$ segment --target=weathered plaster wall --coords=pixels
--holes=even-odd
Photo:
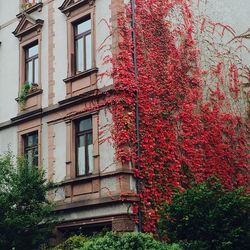
[[[97,51],[96,62],[100,74],[104,73],[109,70],[110,70],[111,65],[109,64],[104,64],[103,61],[106,55],[111,55],[110,49],[111,51],[112,39],[110,29],[112,26],[110,20],[111,22],[110,16],[111,18],[111,0],[96,0],[96,47]],[[98,87],[101,88],[108,85],[112,84],[112,80],[108,77],[102,77],[98,82]]]
[[[18,23],[17,21],[14,21],[7,26],[0,29],[0,43],[1,41],[0,50],[0,63],[1,67],[0,68],[0,122],[6,121],[13,117],[17,114],[17,104],[15,99],[18,95],[19,73],[19,50],[18,43],[17,39],[12,33],[15,29]],[[3,18],[7,21],[6,13]],[[2,9],[8,12],[6,8]]]
[[[102,109],[99,113],[99,135],[100,133],[99,139],[100,147],[99,145],[100,153],[100,172],[103,173],[112,171],[116,170],[115,157],[115,151],[112,144],[111,140],[106,140],[111,136],[110,132],[112,121],[112,117],[109,111],[107,110]]]
[[[54,153],[55,155],[54,174],[54,178],[52,179],[56,182],[59,182],[64,180],[66,176],[66,130],[66,126],[65,122],[60,122],[62,123],[55,124],[54,127],[55,137],[54,141],[56,146],[55,149]]]
[[[224,24],[228,25],[233,28],[237,36],[247,31],[250,27],[250,17],[249,13],[250,9],[250,0],[236,0],[238,1],[232,0],[196,0],[194,1],[196,8],[199,1],[199,9],[200,13],[204,13],[208,16],[215,22]],[[250,54],[244,49],[241,51],[239,51],[239,55],[243,58],[245,63],[250,64]],[[229,42],[232,38],[232,36],[227,36],[227,32],[225,32],[225,43]],[[250,50],[250,39],[242,41]]]
[[[104,215],[105,213],[105,216],[113,215],[111,216],[122,214],[127,214],[129,211],[131,214],[131,208],[129,209],[130,208],[126,205],[110,205],[108,206],[103,206],[97,207],[93,210],[85,209],[73,212],[74,213],[67,214],[67,216],[63,216],[62,214],[62,218],[64,221],[71,220],[76,220],[88,218],[93,218]]]
[[[54,34],[55,32],[54,41],[54,55],[55,59],[54,64],[54,70],[55,68],[54,77],[55,82],[54,91],[55,95],[54,102],[56,103],[64,99],[66,95],[66,85],[63,81],[63,79],[67,78],[67,69],[68,65],[67,60],[67,33],[66,16],[57,8],[61,6],[61,5],[63,1],[59,0],[55,0],[57,1],[54,1]]]
[[[11,127],[13,128],[10,128],[3,130],[0,131],[0,154],[8,152],[9,150],[15,155],[17,155],[17,128],[15,127]]]

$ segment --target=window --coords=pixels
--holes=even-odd
[[[90,69],[92,68],[92,48],[91,27],[91,20],[89,15],[87,18],[86,18],[82,21],[75,24],[74,25],[74,36],[75,56],[76,74]]]
[[[77,176],[87,175],[93,173],[93,142],[92,121],[92,117],[87,118],[76,121],[76,170]]]
[[[38,44],[36,41],[36,43],[32,45],[25,48],[25,81],[30,83],[33,84],[38,84]]]
[[[38,131],[34,132],[23,135],[24,149],[24,154],[28,162],[29,166],[38,166]]]

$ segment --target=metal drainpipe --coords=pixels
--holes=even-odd
[[[133,62],[134,68],[135,80],[138,84],[137,78],[138,80],[138,75],[137,58],[136,41],[135,22],[135,9],[136,5],[135,4],[135,0],[131,0],[132,18],[132,29],[133,49]],[[140,148],[140,121],[139,112],[138,93],[138,89],[136,92],[136,102],[135,111],[136,115],[135,119],[136,125],[136,130],[137,150],[137,158],[136,167],[139,171],[140,169],[140,153],[141,155]],[[139,205],[138,216],[138,231],[141,232],[142,232],[142,215],[140,207],[140,203]],[[140,193],[140,179],[136,178],[136,185],[137,193]]]

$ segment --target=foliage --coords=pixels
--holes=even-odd
[[[22,11],[24,11],[31,7],[32,5],[32,3],[27,2],[22,4],[21,3],[21,7]]]
[[[116,249],[123,250],[180,250],[182,249],[178,244],[168,245],[160,242],[153,239],[152,235],[140,233],[132,232],[134,233],[112,233],[110,232],[103,235],[96,235],[92,237],[86,239],[85,237],[79,236],[75,236],[68,238],[64,243],[53,249],[54,250],[71,250],[75,249],[84,250],[118,250]]]
[[[69,238],[61,244],[54,248],[52,249],[55,250],[71,250],[78,249],[82,247],[84,247],[85,244],[88,239],[85,237],[81,235],[75,235]]]
[[[238,66],[230,60],[228,70],[224,70],[223,56],[219,58],[218,64],[209,66],[204,70],[201,63],[198,43],[194,37],[195,30],[193,14],[187,0],[159,0],[136,0],[136,15],[135,19],[136,47],[138,71],[138,76],[135,81],[134,67],[132,55],[133,47],[131,36],[131,10],[130,5],[119,15],[117,31],[121,37],[119,44],[119,54],[110,60],[114,66],[111,75],[114,80],[114,91],[112,111],[114,123],[112,133],[112,137],[115,143],[117,160],[125,164],[131,163],[134,168],[135,176],[140,181],[139,190],[140,203],[134,206],[135,214],[140,207],[143,214],[143,227],[146,232],[156,232],[156,226],[162,206],[162,202],[171,200],[172,195],[176,189],[186,190],[193,181],[202,182],[214,174],[229,190],[236,187],[247,185],[249,162],[249,127],[245,119],[234,108],[231,104],[231,100],[238,100],[242,82],[239,76]],[[136,157],[135,118],[135,108],[136,102],[139,106],[140,132],[140,159]],[[204,87],[210,92],[204,97]]]
[[[45,173],[37,168],[29,166],[25,159],[17,159],[16,165],[14,162],[14,158],[9,154],[0,157],[0,249],[33,249],[42,243],[46,242],[50,233],[53,219],[52,220],[51,214],[53,206],[47,198],[46,195],[50,185],[46,183]]]
[[[211,249],[240,250],[249,249],[250,245],[249,234],[249,220],[248,216],[250,211],[250,195],[245,192],[242,188],[230,190],[226,189],[214,179],[211,179],[206,182],[194,186],[186,191],[175,194],[172,198],[172,203],[165,203],[160,222],[160,227],[162,234],[167,236],[171,242],[178,242],[182,241],[185,249],[191,249],[189,250],[200,249],[208,250]]]
[[[32,85],[28,82],[25,82],[22,86],[19,93],[18,98],[18,103],[20,104],[21,108],[24,108],[26,102],[27,96],[27,95],[31,89]]]

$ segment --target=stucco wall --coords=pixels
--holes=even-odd
[[[110,7],[111,3],[111,0],[96,0],[96,45],[97,53],[96,60],[97,66],[99,69],[99,73],[102,74],[110,70],[111,66],[111,65],[107,63],[103,63],[105,57],[111,55],[112,36],[111,35],[110,27],[112,27],[111,20],[111,11]],[[112,80],[108,77],[103,76],[98,82],[98,87],[101,88],[108,85],[112,84]]]
[[[63,1],[59,0],[55,0],[57,1],[54,1],[54,7],[55,11],[54,13],[55,17],[54,30],[55,33],[54,40],[55,45],[54,50],[55,62],[54,64],[55,72],[54,74],[55,86],[54,90],[55,96],[54,102],[56,103],[64,99],[66,95],[66,85],[63,81],[63,79],[67,78],[67,69],[68,65],[67,60],[67,35],[66,16],[58,10],[58,7],[60,7]]]
[[[15,155],[17,155],[17,128],[15,127],[11,127],[13,128],[10,128],[0,131],[0,154],[8,152],[9,150]]]
[[[237,36],[247,31],[250,27],[250,18],[249,14],[250,8],[250,1],[248,0],[203,0],[197,1],[194,1],[194,5],[197,10],[197,5],[199,1],[198,13],[205,13],[209,17],[216,23],[228,25],[232,28]],[[240,57],[244,59],[244,63],[250,64],[250,54],[244,49],[239,52]],[[226,32],[225,33],[225,38],[224,40],[225,44],[232,39],[232,35]],[[243,44],[250,49],[250,39],[243,41]]]
[[[17,108],[18,106],[15,99],[18,95],[19,73],[19,50],[18,41],[16,37],[12,33],[15,29],[18,23],[15,19],[14,21],[9,24],[1,29],[0,30],[0,43],[1,41],[0,50],[0,66],[1,64],[0,71],[0,123],[8,120],[13,117],[17,114]],[[6,15],[7,9],[5,8],[2,10],[0,5],[1,12],[2,11],[5,10],[3,17],[4,21],[5,20],[11,20],[15,15],[9,17],[8,19]],[[15,5],[11,2],[11,8],[15,9]],[[0,23],[1,26],[5,23]]]
[[[104,109],[99,111],[99,134],[100,134],[99,138],[100,162],[100,173],[104,173],[116,170],[115,157],[115,151],[111,140],[110,139],[111,134],[110,133],[112,122],[112,117],[109,111]]]
[[[54,125],[55,137],[55,145],[56,145],[54,153],[55,153],[54,176],[53,180],[56,182],[59,182],[64,180],[66,176],[66,130],[66,126],[65,122],[62,122]]]

